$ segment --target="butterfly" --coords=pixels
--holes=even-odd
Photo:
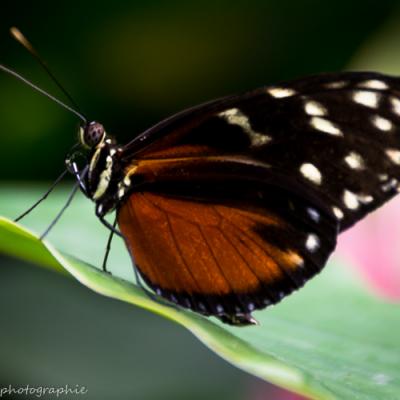
[[[80,143],[88,149],[87,173],[84,178],[87,196],[95,202],[97,215],[102,218],[109,212],[115,210],[120,231],[136,268],[147,285],[158,295],[180,306],[207,316],[215,316],[224,322],[235,325],[243,325],[257,323],[250,313],[276,303],[303,285],[323,268],[334,249],[338,235],[399,192],[400,168],[400,79],[380,74],[365,72],[347,72],[332,74],[323,74],[260,88],[243,94],[226,97],[184,111],[161,122],[122,146],[109,137],[100,123],[90,122],[80,128]]]
[[[226,323],[234,325],[257,324],[251,313],[277,303],[321,271],[335,247],[338,235],[400,192],[400,78],[372,72],[350,72],[322,74],[268,86],[237,95],[225,97],[194,107],[170,117],[138,135],[128,144],[120,145],[105,130],[101,123],[87,120],[84,116],[1,64],[0,69],[18,78],[73,112],[83,121],[79,130],[79,151],[66,158],[67,167],[76,177],[77,183],[63,211],[78,188],[95,203],[96,216],[111,230],[108,249],[114,232],[122,237],[131,256],[139,284],[142,280],[158,297],[206,316],[214,316]],[[18,30],[13,35],[38,59],[37,53]],[[104,217],[113,210],[117,213],[113,226]],[[77,154],[84,159],[79,167],[76,160]],[[40,60],[55,82],[67,94]]]

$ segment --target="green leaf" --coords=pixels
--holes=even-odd
[[[132,267],[121,242],[116,242],[109,268],[114,275],[106,274],[88,263],[99,265],[107,234],[94,217],[89,202],[79,197],[52,234],[52,239],[62,251],[57,250],[48,242],[39,242],[37,235],[5,218],[0,218],[0,252],[18,257],[57,271],[65,271],[84,285],[101,294],[142,307],[174,321],[188,329],[212,350],[236,366],[259,377],[289,389],[316,399],[400,399],[400,365],[398,333],[400,326],[400,314],[398,305],[386,304],[367,293],[359,286],[356,279],[340,264],[332,263],[303,289],[289,297],[276,307],[254,313],[262,326],[237,328],[224,325],[212,318],[207,319],[188,311],[175,309],[150,300],[134,282]],[[34,189],[14,187],[4,191],[0,200],[0,207],[7,216],[16,215],[37,198],[39,193]],[[67,194],[62,190],[27,218],[27,223],[34,228],[43,230],[60,207]],[[85,262],[67,254],[65,250],[79,256]]]

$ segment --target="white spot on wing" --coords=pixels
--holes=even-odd
[[[309,207],[308,209],[307,207],[307,212],[311,219],[315,222],[319,222],[320,218],[320,215],[318,211],[313,208]]]
[[[388,180],[388,174],[378,174],[378,178],[380,181],[384,181]]]
[[[332,135],[339,136],[343,136],[343,134],[339,128],[330,121],[324,118],[318,117],[312,117],[310,121],[310,123],[314,128],[318,130]]]
[[[368,204],[372,202],[373,201],[373,197],[371,195],[367,195],[361,194],[362,195],[358,195],[358,199],[361,203],[366,204]]]
[[[375,126],[377,128],[383,131],[389,131],[392,129],[393,125],[391,121],[387,119],[377,115],[376,115],[372,117],[372,122]]]
[[[387,192],[396,188],[396,186],[398,190],[398,181],[394,178],[393,177],[390,181],[383,183],[381,187],[382,191]]]
[[[343,211],[339,208],[335,206],[331,208],[333,209],[332,210],[337,219],[342,220],[344,216]]]
[[[305,163],[301,165],[300,170],[301,174],[306,178],[312,182],[319,185],[321,184],[322,178],[321,174],[317,167],[310,163]]]
[[[363,158],[359,154],[354,152],[350,152],[344,159],[347,165],[351,168],[356,170],[360,170],[364,168],[364,163]]]
[[[306,248],[311,252],[315,252],[319,247],[320,246],[320,242],[319,238],[315,233],[314,235],[313,233],[308,235],[305,244]]]
[[[358,90],[360,91],[355,91],[353,94],[353,100],[357,103],[371,108],[375,108],[378,106],[379,98],[380,100],[380,96],[377,92],[362,90]]]
[[[348,209],[355,210],[359,207],[359,203],[358,196],[352,192],[348,190],[345,190],[343,196],[343,201],[345,205]]]
[[[359,83],[358,86],[370,89],[378,89],[376,90],[383,89],[388,89],[388,85],[384,82],[380,80],[374,79],[370,79],[372,80],[367,80]]]
[[[316,101],[310,100],[309,101],[305,101],[305,103],[304,108],[306,113],[311,116],[323,116],[327,114],[327,109],[320,103]]]
[[[270,87],[272,88],[268,88],[267,91],[270,95],[276,98],[283,98],[292,96],[296,94],[296,91],[292,89],[288,88],[280,87]]]
[[[254,131],[251,127],[248,117],[237,108],[233,108],[219,113],[218,116],[224,118],[227,122],[231,124],[240,126],[243,130],[248,136],[251,142],[251,146],[261,146],[267,143],[272,140],[269,136]]]
[[[396,114],[400,116],[400,99],[396,97],[392,96],[390,99],[390,102],[392,106],[392,111]]]
[[[396,149],[387,149],[386,152],[386,154],[390,159],[393,163],[400,165],[400,151]]]

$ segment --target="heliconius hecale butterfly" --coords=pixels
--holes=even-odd
[[[118,145],[97,122],[84,123],[80,129],[80,143],[86,151],[86,161],[82,169],[74,169],[84,194],[95,202],[97,214],[103,221],[106,214],[115,209],[120,232],[142,278],[156,294],[176,304],[207,316],[215,316],[228,324],[243,325],[256,323],[250,312],[276,303],[301,286],[321,270],[335,247],[337,235],[377,208],[399,191],[400,159],[400,79],[372,72],[347,72],[319,75],[261,88],[242,94],[223,98],[187,110],[165,120],[141,134],[126,145]]]

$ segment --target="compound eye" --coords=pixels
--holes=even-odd
[[[102,142],[105,136],[105,131],[103,125],[97,122],[91,122],[86,126],[80,128],[80,141],[85,147],[92,148],[96,147],[100,143]]]

